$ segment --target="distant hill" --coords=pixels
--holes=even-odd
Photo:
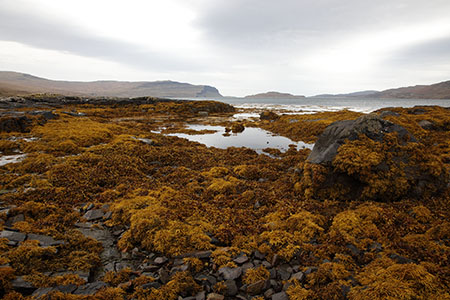
[[[364,97],[373,95],[377,93],[379,93],[379,91],[371,90],[366,90],[368,91],[363,91],[350,93],[344,94],[324,94],[313,96],[314,97],[321,97],[323,98],[328,97]]]
[[[22,73],[12,72],[0,71],[0,95],[4,96],[21,95],[35,93],[54,93],[68,95],[99,97],[129,97],[129,98],[146,96],[180,98],[213,97],[223,97],[215,87],[204,85],[195,85],[171,81],[138,82],[116,81],[96,81],[90,82],[68,81],[60,81],[50,80]]]
[[[305,96],[299,95],[294,95],[287,93],[283,93],[272,91],[269,92],[256,94],[255,95],[251,95],[245,96],[245,98],[256,99],[268,99],[273,98],[278,99],[276,98],[285,99],[290,99],[301,98],[305,98]]]
[[[429,85],[419,85],[385,90],[380,92],[371,90],[351,93],[345,94],[325,94],[313,96],[314,97],[322,98],[331,97],[354,97],[377,98],[382,98],[405,99],[450,99],[450,81],[446,81],[440,83]]]
[[[450,99],[450,81],[446,81],[440,83],[429,85],[418,85],[409,87],[405,87],[393,89],[390,89],[371,95],[377,98],[393,98],[416,99]]]

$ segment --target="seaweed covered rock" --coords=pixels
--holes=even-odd
[[[441,192],[446,186],[448,175],[440,158],[426,150],[425,145],[416,140],[404,127],[385,120],[374,114],[369,114],[355,120],[337,121],[326,128],[317,141],[307,160],[303,165],[303,175],[297,188],[308,198],[348,200],[366,200],[391,201],[406,197],[418,198],[424,196],[428,196]]]

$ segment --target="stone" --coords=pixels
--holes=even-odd
[[[435,125],[431,122],[427,120],[421,120],[418,124],[419,126],[426,130],[433,130],[435,129]]]
[[[370,246],[369,244],[368,250],[374,252],[381,252],[383,248],[381,244],[377,242],[373,242]]]
[[[222,295],[215,293],[209,293],[207,297],[207,300],[224,300],[225,297]]]
[[[238,122],[233,122],[232,126],[231,127],[231,131],[234,133],[239,133],[244,131],[245,129],[244,125]]]
[[[22,214],[20,214],[9,218],[8,219],[5,223],[5,226],[8,227],[12,227],[15,223],[20,222],[25,220],[24,215]]]
[[[238,289],[235,281],[233,280],[226,280],[225,283],[226,288],[225,292],[225,296],[232,296],[230,297],[237,295],[238,291]]]
[[[46,295],[55,289],[51,287],[47,287],[45,288],[39,288],[32,293],[32,297],[36,298],[34,299],[39,299],[41,297]]]
[[[240,277],[242,273],[242,268],[238,267],[236,268],[224,267],[223,267],[218,270],[218,272],[221,276],[222,275],[225,280],[234,280]]]
[[[100,209],[91,209],[84,214],[83,218],[90,222],[91,221],[99,220],[103,218],[104,214],[104,212]]]
[[[254,268],[254,264],[252,262],[248,262],[246,263],[245,263],[241,266],[242,270],[244,273],[249,269]]]
[[[158,274],[160,278],[160,281],[164,284],[165,284],[170,281],[170,275],[167,269],[163,268],[161,268],[160,270],[159,268]]]
[[[92,295],[102,288],[106,287],[108,285],[104,282],[100,281],[96,281],[96,282],[89,283],[79,286],[73,293],[73,294],[80,295]]]
[[[54,288],[54,290],[56,290],[66,294],[70,294],[72,293],[78,288],[77,285],[73,284],[69,284],[67,285],[61,285]]]
[[[0,119],[0,132],[29,132],[32,125],[32,120],[26,116],[6,116],[1,118]]]
[[[158,265],[162,265],[166,263],[168,260],[169,259],[163,256],[162,257],[158,257],[156,259],[155,257],[154,264]]]
[[[329,196],[342,201],[361,200],[366,201],[370,200],[386,202],[399,200],[405,198],[417,199],[441,194],[447,186],[448,180],[448,174],[437,156],[425,153],[424,145],[419,142],[403,127],[383,119],[375,114],[368,114],[353,120],[337,121],[328,126],[318,138],[312,150],[307,159],[304,172],[299,177],[303,185],[302,189],[308,197],[325,199]],[[368,165],[361,168],[359,161],[362,157],[354,162],[344,154],[340,156],[341,160],[337,161],[338,149],[352,142],[361,140],[363,137],[374,142],[373,144],[383,146],[384,152],[377,154],[377,159],[367,160]],[[363,145],[357,143],[352,146],[363,151],[357,155],[372,155],[372,151],[379,151],[370,144],[368,149]],[[313,184],[309,183],[315,171],[320,173],[320,179]],[[391,133],[397,135],[397,142],[392,143],[385,137]],[[391,191],[401,185],[406,187],[394,193]],[[418,159],[417,152],[423,152]],[[366,173],[372,171],[373,177]],[[379,188],[382,183],[385,188]],[[400,151],[400,147],[409,146],[404,148]],[[339,186],[339,192],[335,189]]]
[[[195,296],[195,300],[204,300],[206,299],[206,295],[205,291],[202,291],[198,293]]]
[[[264,111],[260,113],[260,119],[263,120],[276,120],[280,117],[277,114],[271,111]]]
[[[156,144],[155,143],[152,139],[142,138],[136,138],[136,140],[138,140],[145,144],[152,145]]]
[[[289,300],[287,293],[283,291],[283,292],[276,293],[272,295],[271,299],[274,300]]]
[[[282,265],[277,268],[276,267],[277,273],[277,278],[279,278],[281,280],[288,280],[293,272],[292,268],[288,265],[284,264],[285,265]]]
[[[332,162],[337,153],[338,148],[348,140],[353,141],[359,138],[359,134],[364,134],[373,140],[381,142],[386,133],[397,132],[400,139],[408,138],[415,142],[415,140],[405,128],[385,120],[374,114],[368,114],[370,115],[365,115],[355,120],[347,120],[334,122],[325,129],[316,142],[312,151],[306,160],[311,163],[326,165],[331,165]]]
[[[305,276],[303,272],[298,272],[296,273],[295,273],[291,275],[290,280],[296,280],[300,282],[304,282],[303,281],[305,278]]]
[[[348,244],[347,243],[346,248],[349,249],[353,256],[358,256],[362,253],[361,252],[357,247],[352,244]]]
[[[254,256],[256,259],[263,260],[265,258],[265,254],[262,253],[257,250],[254,252]]]
[[[266,285],[267,280],[261,280],[259,281],[248,285],[246,290],[248,294],[253,295],[257,295],[262,293],[267,284]]]
[[[55,240],[51,237],[50,236],[35,234],[31,234],[31,233],[27,235],[27,240],[35,240],[39,241],[39,244],[44,247],[52,246],[56,246],[64,243],[64,241]]]
[[[147,283],[140,286],[144,289],[150,289],[154,288],[157,289],[161,287],[161,284],[159,282],[155,281],[153,282]]]
[[[392,254],[388,256],[399,264],[402,264],[413,263],[414,261],[405,257],[399,255],[395,253]]]
[[[26,238],[26,234],[21,233],[19,232],[7,230],[4,230],[0,232],[0,238],[6,238],[11,241],[16,243],[24,241]]]
[[[234,261],[234,262],[238,264],[242,264],[246,263],[249,259],[246,254],[240,254],[239,256],[232,260]]]
[[[271,288],[267,290],[264,293],[264,298],[266,299],[270,299],[275,292],[274,289]]]
[[[26,280],[25,280],[23,276],[20,276],[11,281],[11,285],[13,289],[23,294],[28,295],[32,294],[37,288],[30,282]]]

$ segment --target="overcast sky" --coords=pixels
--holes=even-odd
[[[171,80],[216,86],[223,95],[239,96],[272,90],[307,95],[348,92],[371,89],[380,90],[395,87],[419,84],[430,84],[450,79],[450,0],[198,0],[121,0],[0,0],[0,70],[18,71],[52,79],[89,81],[94,80]]]

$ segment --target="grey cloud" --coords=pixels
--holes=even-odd
[[[420,0],[380,0],[376,1],[360,0],[287,0],[271,1],[249,0],[228,0],[226,1],[214,1],[214,5],[207,6],[197,21],[198,27],[203,29],[207,37],[224,44],[245,46],[270,45],[270,43],[286,38],[300,40],[314,40],[318,37],[339,38],[348,33],[386,28],[396,24],[403,24],[432,19],[437,16],[445,17],[450,9],[450,2],[445,0],[424,1]]]
[[[38,16],[10,11],[6,9],[2,9],[0,4],[0,40],[17,42],[39,48],[63,51],[82,56],[103,59],[137,67],[145,70],[158,71],[176,71],[202,68],[199,64],[195,64],[179,57],[170,57],[166,54],[150,50],[137,45],[99,36],[95,36],[76,27],[52,20],[46,20]]]
[[[450,63],[450,35],[443,38],[429,41],[425,43],[417,44],[394,53],[386,59],[385,64],[394,64],[400,66],[409,67],[417,65],[435,65],[438,63],[443,62]]]

